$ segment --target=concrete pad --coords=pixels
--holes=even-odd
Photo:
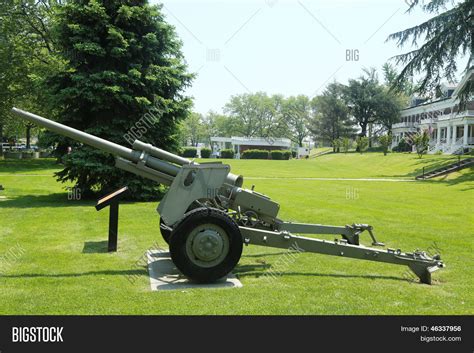
[[[223,278],[214,283],[204,284],[193,282],[186,278],[176,267],[172,261],[168,251],[160,250],[150,250],[147,252],[148,270],[150,278],[151,291],[166,290],[181,290],[197,288],[238,288],[243,287],[241,283],[233,274],[229,274],[226,278]]]

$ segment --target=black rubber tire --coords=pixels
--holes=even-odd
[[[235,221],[222,211],[212,208],[198,208],[191,211],[184,216],[172,230],[170,240],[170,251],[172,260],[178,269],[186,276],[194,281],[202,283],[211,283],[225,276],[232,271],[239,261],[242,253],[243,245],[242,237],[238,226]],[[188,237],[194,228],[205,223],[211,223],[220,227],[226,232],[229,242],[229,249],[227,254],[221,262],[212,267],[202,267],[194,263],[190,260],[186,251],[186,242]]]
[[[163,238],[168,245],[171,234],[172,230],[172,228],[167,226],[160,217],[160,232]]]

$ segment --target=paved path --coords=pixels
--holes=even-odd
[[[415,182],[418,180],[412,179],[398,179],[376,178],[326,178],[294,177],[244,177],[244,180],[264,180],[268,179],[269,180],[303,180],[326,181],[358,181],[379,182]]]

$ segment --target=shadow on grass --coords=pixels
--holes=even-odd
[[[465,191],[474,190],[474,166],[470,166],[468,169],[469,173],[460,174],[456,177],[453,178],[451,174],[444,175],[436,178],[419,181],[421,182],[431,184],[444,184],[447,186],[453,186],[461,184],[470,182],[470,186],[466,184],[465,188],[461,189],[461,191]]]
[[[437,159],[429,158],[425,158],[417,159],[415,166],[417,168],[410,172],[403,174],[377,175],[377,177],[406,177],[404,178],[411,177],[415,177],[419,175],[423,174],[423,167],[426,173],[439,168],[458,162],[458,157],[454,157],[452,158],[441,158]],[[466,156],[461,159],[470,158],[470,156]]]
[[[96,203],[92,200],[67,200],[67,193],[52,193],[54,194],[40,195],[29,195],[17,196],[0,201],[0,207],[5,208],[23,208],[46,207],[63,207],[92,206]]]
[[[268,273],[267,274],[264,270],[271,268],[271,265],[267,264],[265,265],[253,265],[237,266],[234,271],[234,273],[238,278],[249,277],[254,277],[258,278],[267,276],[273,280],[279,277],[296,276],[320,277],[341,278],[358,278],[369,279],[376,280],[374,279],[393,280],[405,282],[412,282],[406,278],[393,276],[371,275],[360,275],[338,274],[325,273],[305,272],[285,272],[279,271]]]
[[[288,254],[288,251],[282,251],[280,252],[269,253],[255,254],[248,254],[240,256],[243,258],[262,257],[267,256],[272,256],[283,255]]]
[[[18,160],[11,159],[7,159],[0,161],[0,168],[3,173],[9,173],[30,172],[39,170],[52,169],[60,169],[64,167],[60,164],[56,164],[56,159],[52,158],[46,158],[44,159]]]
[[[96,201],[91,199],[77,200],[68,200],[68,195],[66,191],[65,193],[55,193],[43,195],[27,195],[8,197],[6,199],[0,200],[0,207],[5,208],[25,208],[48,207],[76,207],[87,206],[92,207],[96,205]],[[119,203],[122,204],[133,204],[137,202],[124,200]]]
[[[148,275],[146,268],[141,269],[117,270],[89,271],[77,273],[64,273],[54,274],[32,273],[28,273],[12,275],[2,275],[1,278],[65,278],[74,277],[91,276],[100,275],[121,276]]]
[[[82,252],[84,254],[105,253],[109,252],[108,251],[108,241],[92,241],[88,242],[84,242],[84,246]]]
[[[260,263],[255,264],[237,265],[233,271],[233,272],[238,278],[249,277],[253,277],[257,278],[262,277],[267,277],[273,280],[278,277],[295,276],[321,277],[344,278],[353,278],[376,279],[394,280],[399,281],[410,282],[408,278],[392,276],[372,275],[359,275],[322,273],[310,272],[287,272],[278,270],[272,271],[272,264],[263,260],[255,260]],[[278,252],[276,253],[269,253],[246,255],[241,257],[262,257],[288,254],[288,252]]]

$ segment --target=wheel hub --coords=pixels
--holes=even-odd
[[[195,235],[192,246],[193,252],[197,259],[204,261],[212,261],[218,258],[221,254],[223,250],[224,243],[222,238],[217,231],[211,229],[207,229],[202,231]]]

